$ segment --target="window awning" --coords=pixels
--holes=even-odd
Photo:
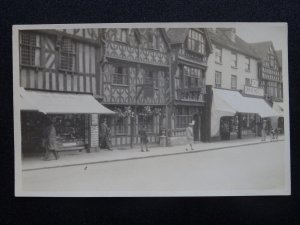
[[[258,114],[262,117],[274,117],[279,115],[262,99],[247,97],[242,96],[238,91],[225,90],[219,89],[213,89],[214,97],[213,95],[215,106],[215,110],[217,110],[227,112],[238,113],[236,112],[243,113],[251,113]]]
[[[273,108],[277,113],[280,117],[284,117],[284,107],[282,102],[273,102]]]
[[[112,114],[116,113],[101,105],[92,95],[86,94],[56,93],[37,91],[31,91],[20,88],[20,106],[21,110],[34,111],[39,111],[46,114],[76,114],[74,113],[81,114]]]

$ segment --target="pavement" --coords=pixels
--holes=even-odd
[[[25,171],[35,170],[46,169],[79,165],[102,163],[117,161],[130,160],[145,158],[168,156],[168,155],[189,154],[202,151],[220,150],[228,148],[239,147],[239,146],[258,145],[265,144],[271,142],[269,137],[266,141],[262,142],[260,137],[254,137],[256,138],[238,139],[234,140],[205,143],[200,142],[193,145],[194,150],[186,151],[187,145],[176,146],[168,147],[150,147],[150,152],[141,152],[139,146],[137,146],[131,149],[115,149],[111,151],[103,150],[96,152],[91,153],[81,152],[68,152],[68,154],[60,154],[60,158],[58,160],[44,161],[41,156],[33,157],[24,157],[22,160],[22,170]],[[284,136],[279,136],[278,141],[284,141]]]

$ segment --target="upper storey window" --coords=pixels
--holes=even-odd
[[[34,34],[27,32],[22,32],[21,35],[20,48],[21,46],[21,64],[25,65],[36,66],[40,66],[40,39],[39,35]]]
[[[71,71],[75,71],[75,60],[76,56],[75,49],[75,43],[70,39],[65,38],[63,39],[62,40],[60,54],[60,69]]]
[[[127,29],[116,29],[114,34],[113,34],[111,38],[113,42],[114,41],[117,41],[125,43],[127,42]]]
[[[275,59],[274,55],[269,55],[269,64],[271,68],[274,68],[275,66]]]
[[[215,50],[215,62],[219,64],[222,64],[222,48],[216,47]]]
[[[246,63],[245,70],[245,71],[250,72],[250,57],[246,57],[246,61],[245,65]]]
[[[237,57],[238,59],[237,53],[232,52],[231,55],[232,53],[232,60],[231,67],[236,68],[237,68]]]
[[[188,49],[199,53],[204,54],[206,53],[205,48],[205,42],[203,34],[197,31],[190,29],[187,40],[187,47]]]
[[[147,39],[148,43],[148,48],[151,49],[156,49],[157,51],[158,47],[158,39],[156,35],[152,33],[148,33],[147,37],[148,41]]]

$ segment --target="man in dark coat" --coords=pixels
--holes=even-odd
[[[111,150],[110,135],[110,130],[108,126],[107,127],[107,122],[105,118],[100,126],[99,139],[100,143],[100,147],[103,147],[109,149],[107,150]]]
[[[146,151],[149,151],[148,147],[147,143],[148,145],[148,138],[145,124],[144,127],[143,125],[139,132],[141,144],[141,151],[144,152],[143,146],[144,147],[145,145]]]
[[[43,146],[45,149],[45,160],[50,160],[50,155],[52,152],[55,157],[57,161],[58,158],[58,155],[56,151],[57,149],[56,130],[54,126],[52,121],[49,119],[47,120],[45,125],[46,125],[43,131]]]

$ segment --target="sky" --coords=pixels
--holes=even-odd
[[[256,23],[255,25],[250,23],[251,24],[244,24],[246,25],[241,24],[236,27],[236,31],[237,35],[247,42],[251,43],[256,42],[272,41],[275,49],[277,50],[281,50],[285,47],[287,46],[286,43],[286,28],[285,28],[283,23],[279,24],[280,23],[274,24],[266,24],[264,23],[260,24]]]

